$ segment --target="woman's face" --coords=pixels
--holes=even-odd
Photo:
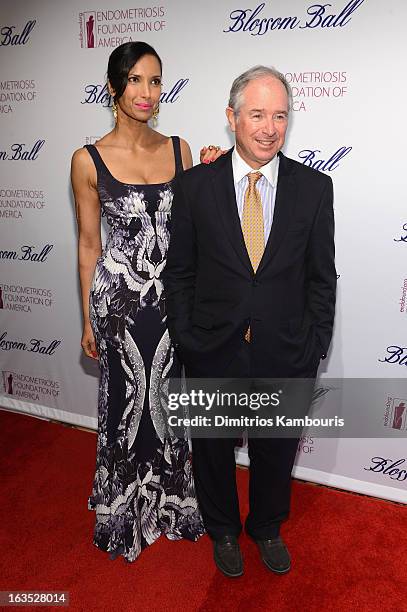
[[[118,100],[116,104],[124,114],[133,119],[143,122],[147,122],[151,117],[154,110],[158,105],[161,92],[161,74],[160,65],[156,57],[152,55],[144,55],[130,70],[128,76],[128,82],[125,90],[122,95]]]

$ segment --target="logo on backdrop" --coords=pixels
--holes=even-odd
[[[342,28],[348,25],[354,16],[354,14],[360,7],[365,0],[352,0],[345,5],[338,3],[334,7],[330,4],[313,4],[308,7],[305,14],[300,16],[271,16],[267,14],[269,6],[264,10],[266,6],[265,2],[260,3],[256,8],[237,9],[230,12],[230,22],[223,31],[225,33],[243,32],[255,36],[263,35],[277,30]]]
[[[60,393],[60,382],[46,378],[38,377],[15,371],[2,371],[4,394],[9,395],[27,400],[45,403],[51,398],[57,398]]]
[[[45,205],[45,198],[43,190],[20,188],[21,189],[9,188],[0,188],[0,219],[23,219],[27,211],[36,211],[44,209]]]
[[[395,398],[388,396],[385,406],[384,416],[384,420],[383,424],[387,427],[399,430],[407,430],[407,399],[403,398]]]
[[[399,302],[399,311],[402,313],[407,313],[406,303],[407,287],[407,278],[403,279],[403,284],[401,288],[401,296]]]
[[[407,243],[407,223],[404,223],[403,227],[402,225],[402,230],[399,237],[392,239],[396,242],[402,242]]]
[[[102,137],[101,136],[97,136],[91,135],[93,136],[86,136],[85,139],[85,144],[93,144],[98,140]]]
[[[311,454],[315,452],[316,448],[314,438],[310,436],[304,436],[299,439],[299,441],[297,451],[298,454]]]
[[[387,355],[383,358],[379,358],[378,361],[402,366],[407,366],[407,347],[403,347],[396,345],[392,345],[387,347],[386,351]]]
[[[25,351],[43,355],[52,356],[61,344],[62,340],[55,339],[50,341],[38,338],[34,338],[24,341],[9,338],[7,331],[0,334],[0,350],[7,351],[16,350],[21,351]]]
[[[24,102],[33,102],[37,96],[35,80],[31,79],[27,79],[25,80],[10,80],[0,81],[0,115],[14,112],[17,104]]]
[[[105,107],[111,107],[113,102],[112,96],[110,95],[106,84],[87,84],[84,89],[84,98],[81,102],[81,104],[99,104]],[[181,91],[189,82],[188,78],[177,79],[175,84],[166,92],[162,92],[160,96],[160,103],[174,103],[179,99]]]
[[[50,289],[26,286],[2,283],[0,286],[0,309],[18,311],[30,313],[34,310],[43,309],[47,310],[53,306],[54,301],[52,292]]]
[[[31,147],[25,143],[14,143],[9,146],[8,150],[0,150],[0,161],[7,160],[36,161],[43,146],[44,146],[45,140],[37,140]]]
[[[101,47],[115,48],[121,44],[127,42],[140,39],[140,33],[160,32],[166,28],[165,13],[165,6],[155,6],[153,7],[117,9],[110,10],[105,9],[92,11],[87,11],[79,13],[79,36],[81,47],[91,49]]]
[[[369,467],[365,467],[364,470],[379,473],[393,480],[396,480],[402,482],[407,480],[407,459],[401,458],[397,460],[376,456],[371,459],[371,464]]]
[[[299,152],[298,155],[303,164],[324,172],[331,172],[338,168],[340,161],[350,153],[353,147],[348,147],[342,146],[333,153],[325,155],[321,154],[321,150],[317,149],[304,149]]]
[[[0,260],[19,261],[42,263],[46,262],[49,254],[52,250],[54,245],[50,244],[47,244],[42,247],[38,247],[31,245],[24,245],[19,248],[19,250],[0,250]]]
[[[309,100],[325,99],[336,100],[342,98],[347,95],[348,83],[347,71],[305,71],[292,73],[290,72],[285,73],[285,77],[291,86],[293,99],[293,111],[310,111]]]
[[[297,450],[297,455],[304,454],[311,454],[315,453],[317,449],[314,437],[305,435],[299,439]],[[322,402],[324,397],[332,390],[336,389],[333,387],[326,387],[322,386],[320,387],[316,387],[314,391],[312,403],[313,406]]]
[[[0,46],[11,46],[26,45],[30,39],[30,36],[36,24],[36,20],[31,20],[26,23],[22,29],[17,28],[15,25],[9,26],[11,25],[3,26],[0,31]]]

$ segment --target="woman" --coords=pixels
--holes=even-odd
[[[170,539],[198,539],[204,531],[195,496],[187,441],[175,438],[168,430],[166,415],[159,400],[161,385],[170,377],[180,377],[180,368],[165,326],[165,300],[160,276],[165,264],[169,238],[172,192],[171,181],[179,172],[192,166],[191,152],[187,143],[177,137],[168,138],[150,128],[147,121],[157,115],[161,90],[162,62],[153,48],[143,42],[130,42],[117,47],[110,56],[108,66],[108,86],[114,100],[115,128],[93,145],[88,145],[74,153],[72,161],[72,182],[76,205],[79,234],[79,263],[84,323],[82,346],[87,356],[100,359],[99,415],[96,472],[89,508],[96,510],[94,544],[114,557],[122,554],[127,561],[134,561],[143,548],[152,543],[163,533]],[[100,229],[101,208],[111,228],[102,253]],[[204,152],[205,161],[218,153]]]

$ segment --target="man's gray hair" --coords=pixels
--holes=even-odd
[[[279,80],[284,86],[286,90],[288,98],[288,110],[291,110],[292,106],[292,94],[291,87],[284,75],[274,68],[260,65],[258,65],[249,69],[235,79],[232,85],[230,92],[229,105],[233,110],[235,114],[238,114],[242,103],[243,93],[244,89],[251,81],[265,77],[273,77]]]

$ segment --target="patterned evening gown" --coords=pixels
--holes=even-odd
[[[111,229],[104,250],[97,263],[90,295],[90,316],[98,350],[101,375],[98,408],[98,433],[96,471],[89,508],[96,511],[94,544],[114,558],[122,554],[127,561],[134,561],[143,548],[154,542],[162,533],[172,540],[184,538],[195,541],[205,532],[197,505],[187,440],[177,438],[168,430],[167,415],[159,397],[169,377],[180,377],[180,367],[165,324],[165,299],[161,277],[166,260],[169,238],[172,197],[171,183],[143,185],[123,184],[111,175],[94,145],[85,145],[96,166],[98,190],[103,212]],[[177,174],[182,171],[179,137],[172,137]]]

